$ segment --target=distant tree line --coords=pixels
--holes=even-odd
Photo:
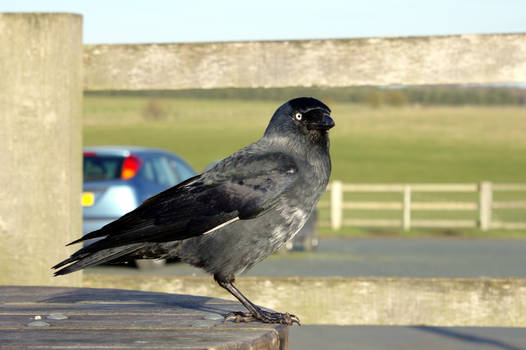
[[[167,91],[113,91],[87,92],[88,95],[147,96],[153,97],[235,99],[254,100],[284,100],[299,96],[313,96],[331,102],[351,102],[365,104],[375,107],[379,107],[383,105],[402,106],[410,104],[433,105],[505,105],[526,106],[526,89],[515,87],[473,86],[441,85],[441,86],[397,87],[382,88],[378,87],[357,87],[327,88],[313,87],[305,88],[301,87],[283,88],[241,88],[207,89]]]

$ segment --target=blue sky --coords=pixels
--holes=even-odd
[[[77,1],[73,0],[13,0],[0,3],[0,12],[71,12],[83,14],[84,20],[84,43],[200,42],[206,41],[271,40],[328,38],[433,35],[489,33],[526,32],[526,0],[443,0],[439,1],[413,0],[366,0],[354,1],[332,0],[312,1],[286,0],[246,1],[234,0],[212,1],[202,0],[184,1],[152,0],[148,1],[102,0]]]

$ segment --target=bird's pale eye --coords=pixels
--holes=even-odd
[[[301,121],[303,116],[302,117],[302,113],[297,112],[294,116],[295,119],[299,121]]]

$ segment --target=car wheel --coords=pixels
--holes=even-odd
[[[141,270],[152,270],[163,266],[167,263],[165,259],[137,259],[136,261],[135,259],[136,266]]]

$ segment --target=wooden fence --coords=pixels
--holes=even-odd
[[[342,226],[371,227],[399,227],[408,232],[412,227],[419,228],[479,228],[485,231],[491,229],[526,229],[526,221],[513,222],[492,220],[492,209],[526,209],[526,184],[493,184],[487,181],[477,184],[345,184],[340,181],[333,181],[326,190],[330,191],[330,202],[324,201],[320,202],[319,208],[330,207],[330,221],[320,221],[320,226],[329,226],[335,230],[339,230]],[[412,219],[412,211],[478,211],[478,220],[472,220]],[[454,201],[450,200],[434,201],[412,201],[413,193],[478,193],[478,201]],[[400,219],[345,219],[345,210],[365,210],[400,211]],[[344,193],[396,193],[401,194],[400,201],[344,201]],[[524,192],[524,200],[502,201],[493,201],[494,195],[497,192]],[[524,216],[526,220],[526,211]]]

